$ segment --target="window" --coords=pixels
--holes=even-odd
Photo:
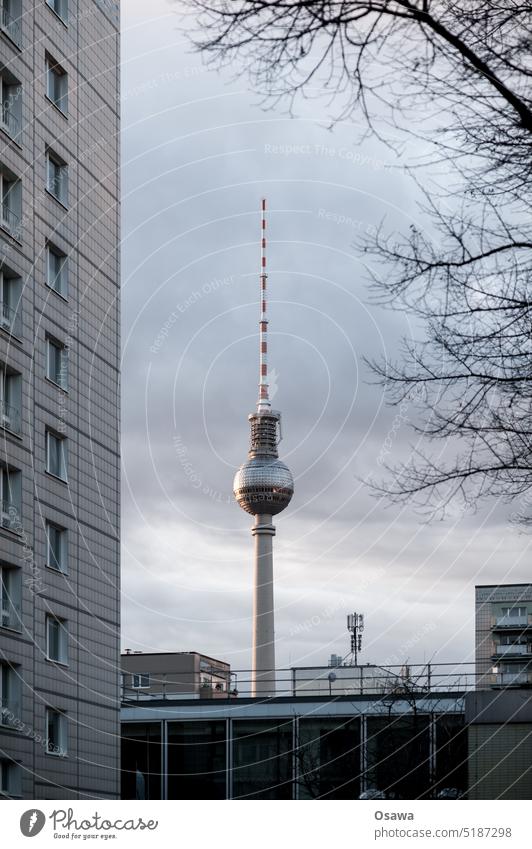
[[[22,288],[21,283],[21,278],[4,266],[0,271],[0,329],[19,337],[21,334],[21,320],[20,297]]]
[[[66,438],[58,435],[51,431],[46,431],[46,471],[64,481],[67,481],[67,459]]]
[[[68,109],[68,76],[64,69],[50,56],[46,56],[46,95],[59,110],[66,114]]]
[[[20,471],[3,464],[0,467],[0,480],[1,526],[5,529],[11,530],[19,534],[21,530],[21,475]]]
[[[21,781],[20,766],[15,762],[5,758],[0,758],[0,794],[7,796],[21,796]]]
[[[64,664],[68,664],[68,634],[66,621],[58,618],[52,615],[47,615],[46,620],[46,657],[50,660]]]
[[[66,206],[68,201],[68,167],[64,161],[54,153],[50,149],[47,153],[47,181],[46,186],[49,193]]]
[[[65,24],[68,16],[68,0],[46,0],[47,4],[56,14]]]
[[[503,607],[502,610],[503,616],[510,618],[521,619],[527,616],[527,611],[526,607]]]
[[[10,235],[16,238],[20,237],[21,217],[21,181],[10,170],[3,166],[0,166],[0,193],[1,205],[0,226],[4,229],[8,231]]]
[[[0,599],[1,603],[0,612],[0,623],[1,627],[16,630],[20,630],[21,579],[21,570],[15,567],[0,566]]]
[[[14,139],[18,139],[21,127],[21,108],[22,88],[19,80],[12,75],[6,68],[1,68],[0,73],[0,128],[9,136]]]
[[[21,686],[20,677],[17,666],[13,666],[3,661],[0,665],[0,692],[1,714],[1,726],[14,727],[20,724],[20,706]]]
[[[132,687],[136,689],[145,688],[150,688],[150,673],[140,673],[138,674],[132,674]]]
[[[47,359],[46,374],[47,378],[65,390],[67,389],[68,352],[66,348],[62,343],[51,337],[47,337]]]
[[[21,375],[9,368],[5,365],[0,363],[0,426],[17,434],[21,433]]]
[[[55,291],[65,297],[67,296],[68,280],[68,265],[67,256],[52,244],[47,244],[47,285]]]
[[[0,13],[0,29],[9,36],[10,39],[15,43],[17,47],[21,47],[21,28],[20,24],[21,12],[21,0],[1,0]]]
[[[46,526],[47,550],[46,565],[51,568],[64,573],[67,571],[68,563],[68,539],[66,529],[51,522],[47,521]]]
[[[68,750],[67,743],[67,718],[64,712],[51,708],[47,708],[46,713],[46,724],[47,734],[46,739],[47,753],[50,754],[62,756],[66,755]]]

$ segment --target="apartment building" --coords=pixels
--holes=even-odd
[[[525,584],[476,586],[475,591],[475,623],[477,688],[482,689],[488,687],[532,687],[532,584]]]
[[[119,675],[119,431],[118,398],[119,337],[118,82],[118,4],[99,0],[0,0],[0,572],[1,604],[0,639],[0,795],[17,798],[114,798],[118,795]]]
[[[228,698],[233,690],[230,665],[197,652],[133,652],[126,650],[121,657],[122,683],[122,697],[124,701],[141,701],[156,698]]]

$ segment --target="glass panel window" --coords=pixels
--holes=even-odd
[[[233,794],[233,798],[268,799],[292,799],[292,720],[277,720],[272,718],[271,720],[236,720],[233,725]]]
[[[0,224],[6,230],[15,238],[20,238],[21,232],[21,180],[6,168],[0,165]]]
[[[21,532],[21,488],[20,471],[2,465],[0,468],[0,483],[1,523],[2,527],[17,532]]]
[[[299,724],[299,737],[295,753],[299,799],[357,799],[360,792],[360,722],[358,718],[301,718]]]
[[[47,550],[47,554],[46,565],[63,573],[67,571],[68,559],[68,539],[66,529],[48,521],[46,524]]]
[[[4,365],[0,363],[0,426],[7,429],[16,434],[20,434],[21,430],[21,375],[9,369]]]
[[[150,673],[142,673],[138,674],[132,674],[132,687],[137,689],[150,687]]]
[[[67,389],[67,372],[68,360],[67,349],[62,343],[51,337],[47,337],[47,378],[65,390]]]
[[[47,190],[58,200],[65,206],[68,202],[68,168],[67,164],[51,151],[47,152]]]
[[[1,603],[0,612],[0,626],[8,629],[20,630],[21,581],[21,573],[19,568],[0,566],[0,599]]]
[[[14,727],[20,724],[20,707],[21,687],[20,676],[17,667],[9,665],[8,663],[0,663],[0,693],[1,715],[1,726]]]
[[[48,754],[63,756],[67,754],[68,749],[67,740],[67,718],[64,712],[49,708],[46,710],[47,746],[47,750]]]
[[[49,660],[65,664],[68,663],[68,634],[66,621],[49,614],[46,619],[47,649],[47,656]]]
[[[47,431],[46,436],[46,470],[51,474],[65,481],[67,480],[67,463],[66,438],[58,435],[51,431]]]
[[[66,114],[68,109],[68,76],[66,72],[51,56],[47,56],[46,63],[46,92],[47,96],[54,104],[59,109]]]
[[[0,762],[0,794],[11,797],[21,795],[21,780],[20,765],[13,761],[1,757]]]
[[[66,23],[68,15],[68,0],[46,0],[48,6]]]
[[[502,610],[503,616],[511,618],[523,618],[527,615],[527,611],[526,607],[503,607]]]
[[[170,722],[168,728],[168,799],[226,799],[226,721],[212,721]]]
[[[47,285],[65,298],[67,294],[68,282],[68,263],[67,256],[53,245],[48,244],[47,249]]]

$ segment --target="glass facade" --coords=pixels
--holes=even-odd
[[[121,755],[121,799],[162,799],[162,786],[161,769],[162,763],[161,726],[160,722],[150,724],[130,724],[122,727]]]
[[[431,770],[429,720],[429,715],[414,714],[407,716],[368,717],[367,730],[368,789],[374,789],[384,792],[389,798],[415,799],[427,795],[426,791],[431,784]]]
[[[303,718],[299,720],[297,744],[295,751],[298,799],[357,799],[360,792],[360,775],[361,761],[360,738],[360,719],[351,717],[345,718]]]
[[[264,799],[292,799],[293,741],[293,724],[291,719],[278,720],[237,720],[233,722],[233,798]]]
[[[227,764],[226,720],[218,721],[188,721],[168,723],[168,799],[225,799],[227,792],[226,786]]]

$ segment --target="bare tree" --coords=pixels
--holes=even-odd
[[[375,240],[361,248],[377,260],[373,275],[374,292],[381,301],[410,310],[425,328],[420,341],[406,340],[398,363],[371,363],[388,390],[390,403],[400,405],[407,399],[418,408],[417,431],[430,440],[444,440],[440,452],[413,450],[410,461],[394,469],[378,490],[399,501],[413,498],[442,511],[457,494],[469,505],[488,495],[516,501],[514,517],[524,524],[532,522],[532,446],[531,279],[532,220],[530,216],[532,105],[532,6],[515,0],[300,0],[187,0],[199,23],[196,44],[211,61],[249,70],[256,87],[269,99],[289,98],[292,108],[298,97],[328,94],[331,121],[357,113],[365,118],[365,133],[374,133],[398,151],[409,136],[424,140],[427,155],[409,160],[408,169],[425,190],[424,216],[431,233],[414,228],[398,236],[380,229]],[[427,184],[421,168],[430,167],[432,186]],[[379,261],[385,264],[384,282],[378,274]]]

